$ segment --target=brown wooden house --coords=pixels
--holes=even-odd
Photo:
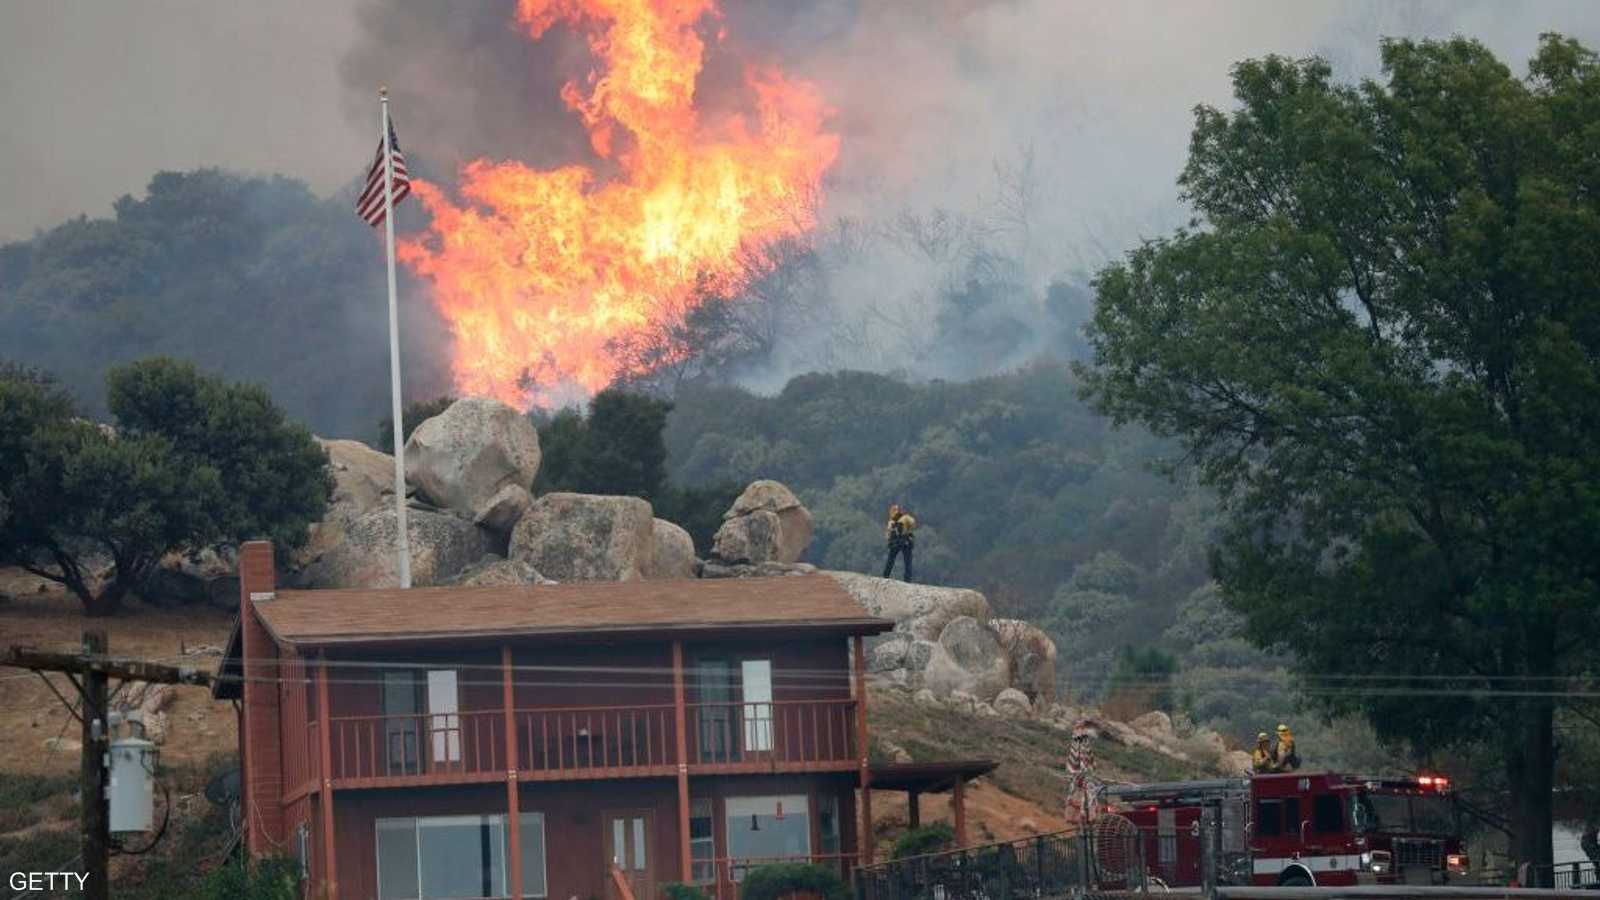
[[[870,858],[870,804],[863,638],[889,629],[826,576],[525,586],[303,591],[275,590],[271,544],[253,541],[241,550],[241,620],[225,659],[218,694],[240,699],[243,810],[247,852],[301,858],[312,895],[382,900],[440,897],[521,897],[614,900],[622,893],[613,865],[637,900],[650,900],[664,881],[703,883],[725,896],[750,866],[775,859],[808,860],[847,869]]]

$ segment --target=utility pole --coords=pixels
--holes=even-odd
[[[110,843],[104,762],[109,735],[106,720],[109,678],[104,672],[84,671],[79,689],[81,694],[82,749],[80,775],[81,837],[82,863],[87,880],[82,883],[86,900],[106,900],[109,896],[108,864]],[[89,658],[105,656],[108,648],[106,634],[102,631],[86,631],[83,636],[82,653]]]
[[[83,635],[80,654],[49,652],[14,645],[0,661],[0,665],[28,669],[44,677],[45,672],[63,673],[80,695],[81,711],[74,714],[81,720],[82,750],[80,771],[82,867],[86,878],[82,891],[86,900],[109,900],[108,860],[111,851],[106,766],[111,725],[108,720],[109,680],[114,677],[126,681],[175,684],[210,685],[212,675],[194,668],[160,665],[133,659],[110,658],[105,631],[87,630]],[[57,692],[58,696],[72,713],[72,705]]]

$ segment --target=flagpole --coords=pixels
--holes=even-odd
[[[389,331],[394,456],[395,465],[394,488],[396,511],[398,567],[400,588],[409,588],[411,583],[405,473],[396,288],[393,212],[393,160],[390,142],[389,101],[386,88],[380,88],[382,112],[382,128],[380,142],[384,164],[384,189]]]

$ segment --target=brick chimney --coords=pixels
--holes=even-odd
[[[282,804],[283,784],[280,725],[280,694],[276,680],[282,675],[278,648],[255,611],[258,604],[270,604],[275,596],[274,546],[268,541],[248,541],[240,547],[239,560],[243,714],[240,738],[243,797],[242,809],[246,833],[246,850],[252,857],[284,852],[286,833]]]

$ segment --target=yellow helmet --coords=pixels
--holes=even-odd
[[[1269,739],[1269,735],[1265,732],[1260,732],[1257,737],[1258,742],[1267,742]]]
[[[1279,734],[1286,733],[1290,731],[1289,727],[1285,724],[1279,724],[1276,729]]]

